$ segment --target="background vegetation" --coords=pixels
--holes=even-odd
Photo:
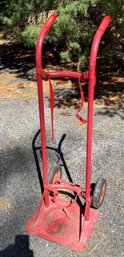
[[[104,15],[110,15],[112,20],[111,24],[106,34],[105,45],[104,40],[100,50],[106,55],[110,57],[110,62],[113,57],[112,53],[117,51],[118,54],[114,54],[114,58],[118,57],[119,61],[123,61],[123,57],[122,52],[124,45],[124,5],[123,0],[109,0],[111,1],[103,0],[74,0],[76,1],[68,0],[61,0],[63,1],[55,0],[16,0],[2,0],[0,4],[0,22],[1,28],[10,33],[17,42],[29,47],[36,45],[37,36],[43,24],[51,12],[56,12],[60,14],[54,26],[47,37],[46,40],[47,45],[53,49],[56,54],[59,52],[59,57],[69,63],[73,60],[77,63],[77,70],[79,70],[85,66],[89,52],[89,46],[93,37],[96,28]]]

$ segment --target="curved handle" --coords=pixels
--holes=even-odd
[[[95,76],[96,60],[98,49],[100,43],[101,37],[102,37],[110,22],[110,18],[109,16],[105,16],[99,26],[94,37],[92,44],[90,55],[90,65],[89,74],[89,78],[94,78]]]
[[[98,28],[98,30],[102,31],[103,33],[103,35],[108,26],[110,22],[110,16],[105,16],[100,24]]]
[[[48,18],[46,22],[43,26],[42,28],[42,32],[44,32],[44,38],[47,32],[48,32],[54,23],[57,17],[57,14],[53,13],[55,14],[51,14]]]
[[[47,73],[43,70],[42,65],[42,49],[44,41],[44,39],[47,33],[50,29],[54,23],[57,17],[57,14],[51,14],[44,25],[43,26],[38,37],[36,48],[36,71],[37,75],[43,75],[41,76],[45,78],[44,79],[47,77]]]

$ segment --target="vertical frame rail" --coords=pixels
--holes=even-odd
[[[44,41],[45,36],[55,21],[57,17],[57,15],[56,14],[52,14],[43,26],[41,31],[38,37],[38,39],[36,47],[36,70],[37,78],[38,92],[39,108],[40,126],[41,143],[42,149],[42,159],[43,177],[43,184],[47,186],[48,184],[48,171],[47,158],[46,139],[45,120],[44,106],[43,91],[43,83],[42,78],[47,78],[47,73],[43,71],[42,64],[42,49]],[[49,207],[49,193],[47,189],[45,189],[44,194],[45,197],[44,198],[46,207]]]
[[[88,111],[87,130],[87,142],[86,161],[86,213],[85,220],[88,221],[89,221],[90,213],[91,197],[90,193],[91,177],[91,168],[92,148],[92,136],[93,116],[93,109],[94,93],[94,89],[96,82],[96,73],[95,75],[96,69],[96,60],[98,49],[100,43],[101,37],[102,37],[110,22],[110,18],[109,16],[105,16],[102,21],[97,30],[93,40],[90,55],[90,62],[89,73],[88,92]]]

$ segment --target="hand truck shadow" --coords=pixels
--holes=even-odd
[[[35,162],[38,176],[41,192],[42,194],[44,190],[43,187],[43,182],[42,171],[40,165],[40,163],[41,159],[40,161],[38,155],[39,151],[42,159],[42,147],[40,146],[36,146],[36,142],[38,138],[38,137],[40,134],[40,128],[36,133],[32,141],[32,148]],[[71,175],[69,171],[65,160],[64,155],[62,151],[62,144],[66,136],[66,134],[63,134],[59,142],[57,147],[53,147],[47,146],[46,148],[50,150],[55,152],[57,154],[58,160],[58,161],[60,160],[62,161],[62,165],[64,168],[69,181],[73,183],[73,181]]]

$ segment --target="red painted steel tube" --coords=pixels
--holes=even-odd
[[[86,162],[86,207],[87,205],[86,212],[86,221],[89,221],[90,209],[90,193],[91,175],[91,165],[92,147],[92,132],[93,114],[93,108],[94,92],[94,88],[96,81],[95,71],[96,69],[96,59],[99,45],[101,38],[108,26],[110,22],[110,18],[109,16],[105,16],[102,21],[99,27],[98,28],[93,40],[93,41],[90,54],[90,62],[89,73],[88,92],[88,113],[87,132],[87,143]]]
[[[39,34],[37,43],[36,48],[36,73],[40,75],[44,75],[44,79],[46,75],[47,78],[47,73],[43,70],[42,65],[42,49],[44,41],[44,39],[47,33],[50,29],[51,27],[54,23],[57,17],[57,15],[55,14],[51,14],[44,25],[43,25],[42,29]]]
[[[43,91],[42,79],[41,76],[37,75],[38,92],[39,106],[40,125],[41,144],[42,146],[42,162],[43,176],[43,180],[44,184],[48,184],[48,174],[47,159],[46,142],[45,124],[45,119],[44,108]],[[44,199],[45,201],[46,207],[49,207],[49,194],[47,190],[46,189],[44,193],[45,197]]]
[[[88,72],[81,73],[77,72],[67,71],[57,71],[53,72],[49,72],[49,78],[53,79],[56,78],[68,78],[83,79],[88,79]]]
[[[57,15],[56,14],[52,14],[44,25],[39,35],[37,44],[36,49],[36,70],[38,82],[38,86],[39,106],[40,120],[41,136],[43,164],[43,176],[44,184],[47,185],[48,183],[47,157],[46,150],[46,144],[45,125],[44,108],[43,95],[42,82],[42,78],[52,78],[63,77],[82,78],[86,79],[89,78],[88,89],[88,117],[87,140],[87,145],[86,168],[86,203],[87,207],[86,218],[87,222],[89,220],[90,200],[90,191],[91,169],[91,163],[92,141],[92,133],[93,111],[93,103],[94,95],[95,77],[96,59],[99,45],[101,38],[105,31],[110,21],[110,17],[108,16],[104,17],[95,35],[92,45],[90,57],[90,67],[89,72],[85,73],[80,73],[68,71],[54,72],[50,72],[48,73],[43,70],[42,65],[42,48],[44,40],[44,38],[46,34],[55,21],[57,17]],[[45,200],[46,206],[49,206],[49,202],[48,193],[46,189],[45,196]]]
[[[47,161],[46,142],[45,123],[44,107],[43,92],[42,78],[41,75],[43,71],[42,66],[42,48],[44,40],[44,38],[46,34],[49,30],[52,25],[55,21],[57,16],[55,15],[57,14],[52,14],[48,19],[42,29],[39,35],[36,47],[36,69],[37,77],[38,91],[39,107],[40,125],[41,136],[42,154],[42,158],[43,176],[43,180],[44,184],[48,185],[48,172]],[[46,207],[49,207],[49,194],[48,190],[45,190],[44,195],[45,195],[45,199],[44,197]]]

